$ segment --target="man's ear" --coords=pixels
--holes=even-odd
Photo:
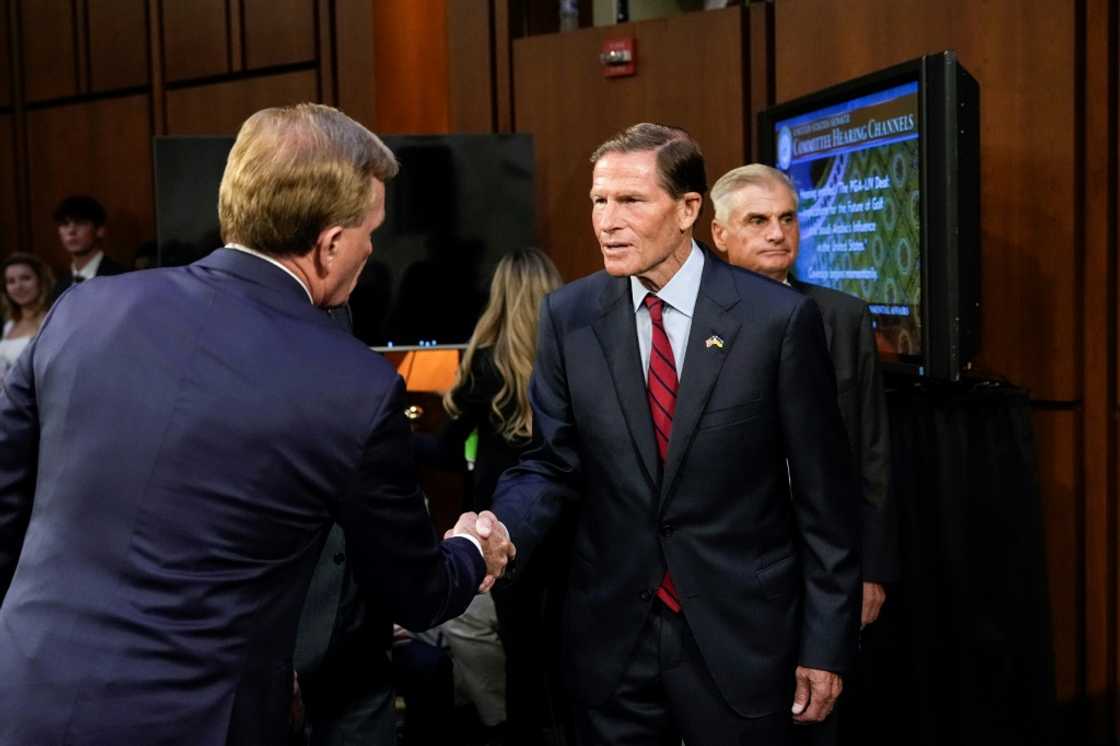
[[[692,228],[699,216],[702,205],[702,196],[696,192],[688,192],[682,195],[678,212],[679,224],[679,229],[683,232],[688,229]]]
[[[721,254],[727,255],[726,240],[726,227],[719,222],[718,219],[713,219],[711,225],[711,233],[716,250]]]
[[[337,259],[340,251],[340,246],[339,242],[343,231],[343,227],[335,225],[324,229],[318,234],[313,251],[316,270],[321,276],[327,274]]]
[[[98,240],[103,240],[108,234],[107,227],[103,225],[99,226],[95,229],[95,238]]]

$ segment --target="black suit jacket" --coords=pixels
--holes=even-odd
[[[897,519],[890,490],[890,444],[888,416],[879,361],[869,310],[862,300],[845,293],[789,278],[792,286],[815,301],[821,311],[826,337],[837,378],[839,407],[847,432],[861,486],[862,503],[862,574],[865,581],[887,583],[897,581],[899,575]]]
[[[403,382],[387,362],[333,324],[289,274],[258,258],[224,248],[190,266],[134,273],[81,284],[61,297],[0,391],[0,594],[12,579],[0,606],[0,744],[274,744],[286,741],[296,626],[310,576],[332,522],[343,527],[351,567],[384,615],[423,629],[464,610],[486,571],[481,556],[467,539],[436,540],[412,466],[410,435],[403,413]]]
[[[97,270],[95,276],[99,277],[106,276],[113,276],[125,273],[128,268],[112,259],[106,253],[102,258]],[[73,284],[73,276],[69,273],[64,273],[56,283],[52,295],[52,303],[67,289]]]
[[[607,699],[617,684],[655,602],[654,592],[667,567],[671,571],[690,627],[717,686],[734,710],[749,717],[789,710],[796,663],[844,673],[855,652],[859,618],[858,497],[819,314],[813,301],[763,277],[722,263],[707,253],[688,342],[666,464],[659,466],[640,358],[629,280],[601,272],[565,286],[545,299],[541,311],[537,358],[531,386],[534,426],[540,441],[499,483],[494,508],[511,530],[522,563],[565,510],[578,510],[563,627],[567,674],[576,699],[592,707]]]

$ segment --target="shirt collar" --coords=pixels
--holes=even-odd
[[[80,269],[75,269],[72,263],[72,276],[77,277],[81,277],[83,281],[94,278],[101,263],[104,256],[103,251],[97,251],[87,263]]]
[[[245,253],[263,260],[277,267],[286,273],[294,279],[306,293],[309,301],[314,305],[314,301],[309,289],[302,279],[299,277],[287,267],[272,257],[240,244],[231,242],[226,244],[226,248],[236,250]]]
[[[688,257],[671,279],[655,294],[675,310],[691,318],[693,314],[703,272],[705,258],[694,239]],[[635,275],[630,277],[632,300],[635,311],[640,307],[649,291]]]

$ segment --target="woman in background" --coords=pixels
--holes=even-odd
[[[442,399],[452,422],[441,440],[442,448],[456,450],[461,462],[463,443],[473,430],[478,432],[477,456],[474,464],[472,497],[465,510],[477,511],[489,508],[498,479],[503,471],[516,463],[521,452],[529,445],[532,429],[532,415],[528,399],[528,386],[535,356],[538,313],[543,297],[563,283],[550,258],[535,249],[523,249],[507,255],[499,262],[492,281],[489,300],[464,351],[454,385]]]
[[[52,274],[44,262],[34,255],[23,253],[16,253],[9,256],[0,266],[3,270],[4,288],[2,301],[5,318],[0,346],[0,376],[5,375],[38,330],[49,306],[49,296],[54,284]]]
[[[489,300],[463,354],[454,385],[442,401],[452,420],[438,439],[420,440],[420,460],[462,468],[465,442],[472,432],[477,432],[477,448],[472,473],[472,488],[463,510],[478,511],[489,509],[498,479],[531,443],[533,419],[527,392],[535,356],[539,308],[544,296],[563,283],[551,259],[535,249],[523,249],[504,256],[497,266],[491,285]],[[554,619],[545,616],[546,590],[552,576],[551,553],[543,546],[514,586],[495,590],[493,599],[480,595],[463,616],[444,625],[460,681],[465,674],[484,725],[493,726],[505,714],[507,744],[546,744],[564,743],[551,692],[551,660],[558,643]],[[501,670],[501,650],[487,652],[487,646],[495,646],[494,605],[500,644],[505,654],[505,671]],[[497,712],[504,691],[504,713]]]

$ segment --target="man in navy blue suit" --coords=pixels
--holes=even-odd
[[[76,286],[61,297],[0,393],[0,744],[278,744],[285,740],[293,681],[291,658],[298,616],[314,566],[332,523],[342,525],[352,568],[380,613],[415,630],[460,614],[480,586],[487,590],[513,550],[504,529],[492,516],[465,515],[442,544],[434,535],[413,470],[401,380],[386,362],[333,323],[322,308],[345,303],[371,250],[371,234],[384,218],[384,183],[398,171],[394,156],[372,133],[330,107],[307,104],[258,112],[244,123],[229,158],[218,198],[224,247],[189,267],[135,273]]]
[[[592,157],[592,221],[603,257],[605,270],[558,289],[542,303],[537,354],[530,393],[537,446],[502,476],[493,504],[518,544],[523,562],[564,515],[574,517],[575,529],[561,629],[578,739],[581,745],[658,744],[780,746],[789,742],[793,722],[816,722],[828,716],[856,648],[859,572],[855,485],[819,312],[813,301],[759,275],[724,264],[692,239],[707,185],[703,158],[696,142],[684,130],[644,122],[603,143]]]

